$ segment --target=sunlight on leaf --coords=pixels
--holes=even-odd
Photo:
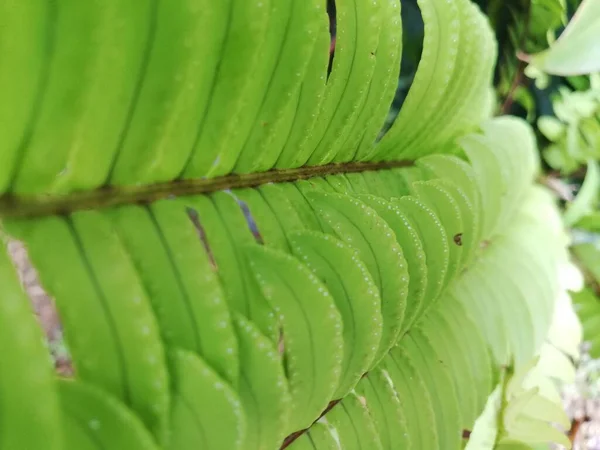
[[[541,70],[550,74],[563,76],[588,74],[593,72],[600,71],[600,0],[583,0],[577,12],[559,39],[551,45],[549,49],[535,55],[520,55],[520,58],[530,63]]]

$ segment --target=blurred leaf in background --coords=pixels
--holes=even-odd
[[[584,0],[564,31],[556,41],[550,45],[550,48],[534,55],[522,54],[521,58],[545,72],[550,74],[563,76],[582,75],[600,71],[600,0]]]

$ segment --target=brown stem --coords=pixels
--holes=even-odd
[[[285,438],[280,450],[283,450],[293,443],[297,439],[305,433],[308,429],[304,429],[293,433],[286,438]],[[315,422],[317,421],[325,415],[342,400],[338,399],[330,402],[327,407]]]
[[[89,192],[75,193],[63,196],[50,196],[44,195],[24,197],[7,194],[0,197],[0,218],[32,217],[71,213],[75,211],[95,209],[127,204],[144,204],[162,199],[182,196],[204,194],[230,189],[252,187],[270,183],[287,182],[335,174],[380,170],[413,165],[412,161],[392,161],[386,162],[333,164],[282,170],[272,170],[266,172],[242,175],[230,175],[206,179],[183,180],[138,187],[108,187]]]
[[[579,431],[581,425],[588,419],[586,418],[587,419],[579,420],[575,419],[571,422],[571,426],[568,433],[568,438],[571,443],[574,444],[576,438]]]

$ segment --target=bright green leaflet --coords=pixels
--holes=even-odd
[[[327,70],[329,55],[328,49],[330,45],[329,18],[324,13],[321,20],[320,28],[317,32],[317,38],[308,66],[305,77],[298,91],[294,119],[285,142],[282,147],[281,152],[275,164],[275,168],[290,168],[299,167],[305,164],[313,151],[311,133],[319,116],[316,112],[320,107],[323,100],[326,87]]]
[[[112,161],[128,118],[130,105],[135,99],[136,84],[141,73],[145,68],[144,55],[151,30],[151,24],[156,13],[156,2],[152,0],[140,0],[124,3],[118,0],[111,0],[100,4],[70,0],[58,5],[46,5],[48,25],[43,25],[44,53],[32,56],[39,58],[41,84],[20,145],[12,149],[15,163],[7,183],[0,184],[20,193],[63,193],[81,189],[96,189],[108,179]],[[29,67],[23,66],[12,69],[21,77]],[[0,28],[4,29],[11,17],[3,14]]]
[[[472,369],[471,374],[477,387],[469,386],[476,395],[477,400],[476,404],[475,411],[483,411],[490,395],[493,390],[494,384],[492,369],[494,367],[491,359],[490,350],[479,327],[470,316],[470,314],[456,298],[447,298],[449,300],[442,302],[439,315],[443,316],[455,333],[460,330],[461,337],[458,339],[459,345],[463,346],[467,349],[464,353],[470,361],[469,365]],[[465,421],[469,418],[465,416]]]
[[[339,436],[342,449],[347,450],[364,450],[368,449],[377,450],[382,450],[381,442],[377,433],[377,430],[363,401],[356,394],[350,394],[334,407],[327,417],[330,422],[336,429]]]
[[[506,187],[499,169],[501,165],[498,159],[491,150],[492,143],[482,135],[471,134],[461,138],[459,142],[469,159],[474,171],[481,194],[481,200],[484,207],[483,211],[482,237],[489,240],[495,233],[500,215],[503,193]]]
[[[241,368],[239,394],[245,413],[247,424],[243,447],[246,450],[266,450],[275,448],[283,441],[285,432],[288,428],[288,420],[290,412],[291,400],[287,382],[278,352],[273,343],[263,336],[254,324],[238,314],[234,319],[240,350],[240,364]]]
[[[381,301],[381,310],[383,318],[383,331],[380,344],[374,363],[378,362],[398,339],[404,316],[408,283],[407,265],[393,232],[385,222],[370,208],[361,202],[340,194],[331,194],[315,193],[310,195],[310,200],[316,208],[321,219],[331,227],[332,233],[346,243],[355,247],[358,255],[367,267],[380,293]]]
[[[222,379],[199,357],[192,353],[179,349],[174,349],[169,353],[173,403],[171,407],[170,438],[166,448],[174,450],[192,450],[200,447],[211,450],[227,449],[242,450],[246,428],[246,418],[239,397],[231,387]]]
[[[456,62],[460,24],[457,3],[440,0],[422,0],[418,2],[425,28],[425,34],[422,54],[412,87],[399,114],[391,128],[378,145],[374,156],[377,160],[390,159],[413,158],[417,153],[408,151],[407,143],[426,126],[444,95]]]
[[[465,230],[460,209],[456,201],[444,188],[444,186],[435,181],[417,182],[412,185],[414,189],[417,197],[424,205],[433,211],[444,226],[446,232],[447,246],[449,252],[448,267],[445,278],[444,285],[447,286],[453,281],[457,274],[461,270],[462,254],[462,234]]]
[[[318,0],[288,0],[273,2],[273,6],[267,40],[271,46],[278,46],[278,49],[268,48],[262,50],[268,59],[267,64],[263,58],[260,65],[271,72],[264,81],[268,83],[262,100],[256,103],[260,108],[247,138],[235,166],[235,171],[244,173],[271,169],[279,158],[292,126],[295,121],[300,87],[315,46],[320,44],[318,37],[326,16],[324,4]],[[290,126],[284,126],[286,120]]]
[[[257,188],[258,191],[266,201],[277,216],[279,222],[286,233],[295,232],[293,231],[305,229],[305,225],[301,219],[299,214],[292,204],[292,203],[280,185],[272,184],[267,184]]]
[[[3,366],[11,368],[0,372],[0,446],[7,449],[26,448],[44,448],[50,450],[61,450],[62,438],[58,397],[52,368],[43,344],[41,331],[33,316],[28,299],[23,291],[11,262],[5,250],[0,249],[0,284],[2,288],[0,299],[0,345],[3,350]]]
[[[66,380],[59,380],[58,384],[63,415],[63,422],[66,450],[95,450],[99,448],[119,448],[135,450],[158,450],[158,446],[153,438],[136,415],[113,397],[109,396],[102,390],[78,381]],[[48,448],[46,443],[40,448]]]
[[[397,206],[401,213],[403,213],[416,230],[421,240],[425,254],[425,259],[428,264],[427,279],[427,289],[423,301],[423,306],[418,310],[422,313],[428,310],[431,306],[436,301],[445,285],[446,274],[448,270],[449,257],[448,240],[445,230],[434,212],[427,208],[424,204],[414,197],[406,196],[392,201],[392,205]]]
[[[354,124],[367,93],[365,87],[372,78],[376,60],[373,56],[377,50],[381,28],[381,0],[343,0],[337,2],[337,25],[336,48],[332,71],[329,76],[319,116],[311,133],[310,145],[312,150],[308,163],[312,165],[325,164],[331,162],[339,151],[350,128]]]
[[[183,169],[183,177],[188,178],[199,178],[203,176],[214,176],[229,173],[236,161],[239,145],[235,141],[240,139],[236,129],[239,125],[243,130],[245,122],[253,121],[254,114],[247,114],[247,108],[254,106],[261,91],[259,87],[262,79],[266,74],[255,77],[247,77],[247,69],[260,70],[263,56],[261,49],[263,45],[268,45],[266,40],[270,26],[269,19],[272,0],[227,0],[227,5],[212,2],[212,7],[224,15],[224,34],[220,45],[213,47],[218,54],[218,60],[212,77],[206,87],[209,91],[204,113],[199,116],[200,120],[190,154]],[[229,145],[237,150],[230,151]]]
[[[392,383],[386,372],[378,368],[369,373],[358,385],[356,391],[361,397],[365,398],[368,411],[372,418],[382,445],[382,450],[392,450],[398,448],[407,449],[411,448],[411,443],[407,428],[405,416],[406,412],[404,408],[403,402],[399,399],[398,394],[394,391]]]
[[[179,202],[156,203],[151,209],[140,207],[126,207],[108,211],[107,214],[132,260],[147,291],[164,340],[169,345],[196,352],[212,364],[215,369],[234,384],[237,378],[237,349],[224,296],[216,281],[200,242]],[[190,259],[186,261],[173,250],[182,244],[197,251],[185,255]],[[202,297],[198,295],[199,291],[203,293]]]
[[[258,246],[246,246],[246,252],[253,272],[266,298],[278,316],[282,328],[286,373],[289,379],[292,398],[292,409],[289,432],[310,427],[332,398],[340,376],[343,354],[342,319],[326,287],[305,267],[294,258],[284,253]]]
[[[383,366],[393,383],[394,390],[398,393],[398,397],[402,399],[406,416],[406,422],[413,449],[438,448],[439,437],[435,426],[437,419],[434,413],[432,399],[421,376],[404,351],[398,347],[394,347],[383,361]]]
[[[435,350],[426,336],[419,330],[414,330],[399,344],[420,374],[429,392],[434,411],[439,412],[436,416],[436,423],[439,441],[450,448],[460,448],[460,443],[462,436],[461,424],[462,420],[460,413],[458,400],[452,380],[448,370],[438,359],[429,357],[427,355],[435,354]]]
[[[24,3],[14,0],[0,3],[0,16],[4,19],[0,28],[0,52],[3,56],[3,64],[4,70],[0,71],[0,98],[4,99],[0,105],[0,121],[3,125],[3,138],[0,144],[0,192],[4,192],[12,182],[13,172],[19,162],[19,150],[23,143],[24,132],[35,122],[36,107],[44,87],[44,76],[48,69],[50,58],[47,51],[49,42],[47,38],[52,32],[51,21],[54,10],[53,5],[46,3]],[[24,29],[30,30],[18,39],[9,38]]]
[[[310,434],[305,433],[295,440],[288,448],[291,450],[315,450],[315,447],[309,435]]]
[[[471,270],[465,272],[460,283],[455,284],[450,295],[462,303],[465,310],[469,311],[475,321],[484,325],[480,328],[482,331],[493,355],[494,359],[497,364],[509,364],[510,360],[509,351],[509,346],[507,332],[509,328],[505,322],[505,316],[499,314],[492,318],[485,309],[485,307],[479,300],[487,291],[481,282],[485,274],[478,266],[474,266]]]
[[[361,109],[357,123],[366,123],[365,128],[359,127],[351,131],[342,148],[347,150],[339,153],[334,162],[367,159],[371,151],[381,129],[381,125],[384,121],[388,113],[396,92],[397,81],[400,73],[400,65],[402,54],[402,22],[400,13],[401,5],[397,0],[381,0],[382,14],[382,29],[376,53],[376,63],[373,77],[371,78],[365,103]]]
[[[552,44],[548,50],[533,56],[530,60],[531,64],[548,73],[565,76],[589,74],[600,70],[600,51],[596,45],[599,36],[600,22],[600,6],[596,0],[584,0],[580,4],[576,14],[566,28],[557,41]]]
[[[147,53],[144,70],[138,82],[138,91],[120,139],[116,157],[112,164],[111,181],[117,184],[153,183],[171,180],[181,173],[193,145],[198,124],[197,117],[201,115],[209,96],[209,86],[219,57],[217,48],[225,28],[226,15],[224,10],[211,4],[210,0],[184,0],[171,2],[157,1],[155,16],[148,21],[155,27],[147,44]]]
[[[307,435],[314,446],[315,450],[340,450],[339,445],[333,436],[331,426],[325,423],[321,422],[317,422],[312,425],[307,434]]]
[[[422,243],[413,224],[409,220],[401,211],[399,207],[378,197],[367,195],[359,196],[359,199],[372,208],[383,218],[394,232],[397,240],[402,248],[407,261],[411,261],[408,265],[409,284],[408,288],[407,301],[405,316],[405,328],[408,329],[424,310],[424,297],[426,293],[427,285],[427,270],[426,259]]]
[[[264,245],[289,252],[289,247],[285,233],[279,221],[279,217],[271,208],[262,195],[255,189],[250,188],[248,189],[234,191],[236,198],[246,203],[249,211],[256,225],[257,230]]]
[[[12,223],[11,228],[27,243],[32,261],[40,268],[42,280],[53,295],[60,299],[67,341],[81,379],[101,387],[112,393],[137,412],[156,436],[164,436],[168,403],[167,376],[162,342],[159,335],[159,330],[149,302],[132,263],[108,220],[98,212],[81,212],[67,218],[48,218],[41,221]],[[78,277],[74,283],[61,283],[57,271],[67,268]]]
[[[331,294],[342,317],[343,324],[344,352],[341,377],[333,398],[343,398],[358,382],[371,366],[380,342],[382,329],[381,302],[377,289],[365,265],[348,246],[330,235],[314,232],[300,232],[290,235],[293,254],[309,268],[324,284]]]
[[[466,351],[465,344],[458,339],[456,330],[451,328],[443,315],[433,311],[428,316],[428,320],[424,322],[420,328],[424,336],[427,336],[436,352],[438,360],[447,368],[452,378],[456,391],[457,398],[460,399],[459,405],[463,429],[471,429],[480,411],[477,399],[479,386],[475,381],[472,366]],[[486,397],[489,392],[485,391]]]

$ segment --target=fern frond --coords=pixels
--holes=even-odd
[[[77,375],[72,385],[44,380],[51,420],[80,420],[97,411],[103,444],[112,448],[271,450],[278,448],[382,449],[459,449],[496,386],[501,368],[514,361],[518,370],[542,348],[559,286],[554,280],[563,245],[550,200],[532,185],[539,165],[531,129],[518,119],[490,119],[489,87],[496,46],[483,14],[468,0],[421,0],[420,5],[425,24],[425,50],[403,110],[389,132],[378,139],[396,86],[402,50],[399,0],[338,0],[337,46],[328,77],[329,35],[324,3],[316,0],[179,0],[171,2],[143,1],[132,3],[46,5],[30,17],[31,5],[18,5],[9,17],[29,20],[36,30],[19,44],[32,55],[26,64],[11,53],[9,73],[38,94],[24,96],[0,153],[0,202],[4,228],[25,243],[46,290],[56,298]],[[0,396],[2,418],[21,405]],[[16,377],[7,378],[7,389],[18,391],[27,384]],[[59,405],[51,400],[65,390],[69,399]],[[73,414],[72,398],[80,398],[80,410]],[[26,354],[41,364],[37,349]],[[103,434],[118,425],[124,432]],[[37,78],[25,73],[38,66]],[[11,273],[10,295],[17,290]]]

